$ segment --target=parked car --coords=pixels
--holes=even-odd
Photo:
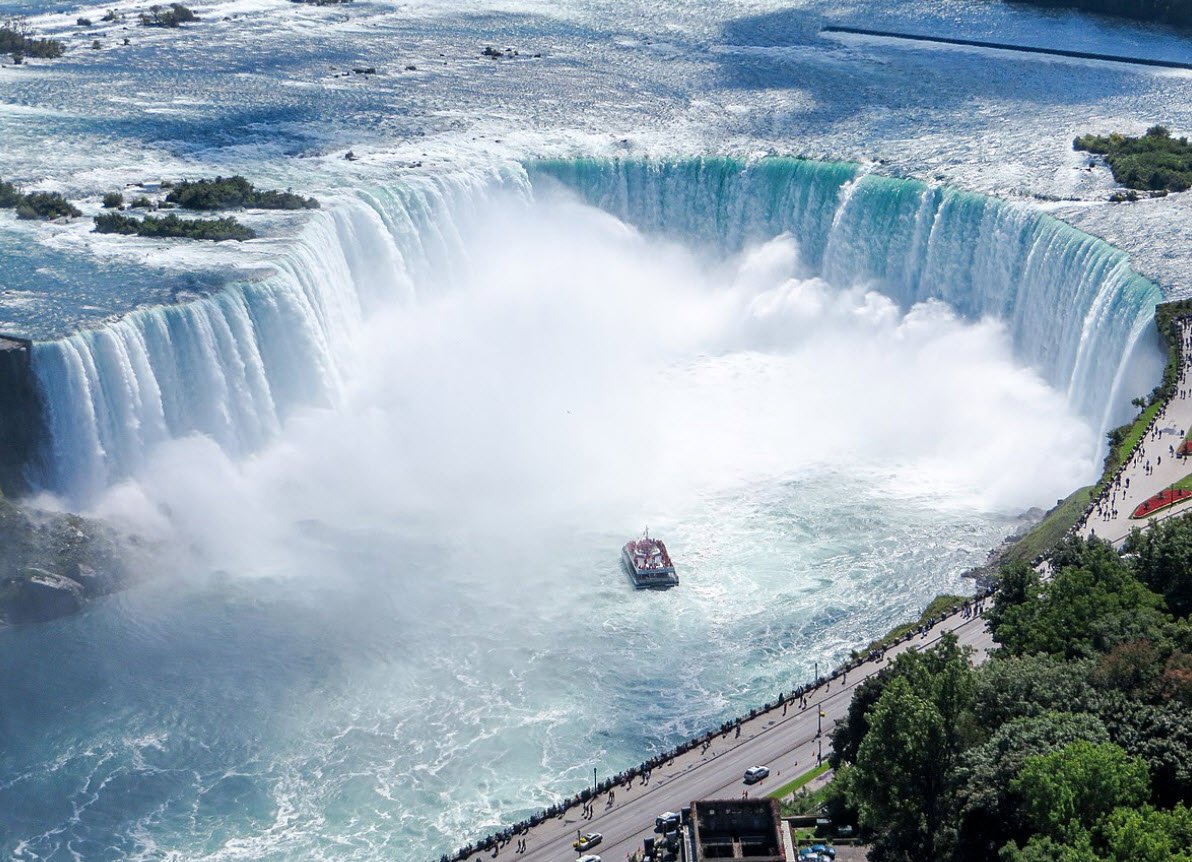
[[[767,778],[771,771],[766,766],[754,766],[745,770],[744,775],[744,783],[749,784],[753,784]]]
[[[583,834],[577,841],[573,842],[574,849],[581,852],[589,849],[601,843],[603,839],[602,834],[597,832]]]
[[[589,854],[579,857],[578,862],[602,862],[601,857],[597,855]]]
[[[681,821],[681,815],[676,812],[665,812],[656,818],[655,823],[655,832],[661,832],[668,831],[678,826]]]
[[[820,843],[811,845],[810,849],[815,852],[823,856],[826,856],[831,859],[835,859],[836,855],[836,851],[834,847]]]

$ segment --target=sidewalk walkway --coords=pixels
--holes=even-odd
[[[1192,473],[1192,460],[1174,456],[1192,425],[1192,339],[1192,327],[1181,321],[1181,367],[1175,395],[1159,414],[1151,430],[1147,432],[1139,448],[1100,503],[1100,511],[1094,510],[1077,532],[1084,537],[1092,535],[1120,544],[1134,527],[1144,528],[1150,522],[1192,511],[1192,499],[1157,513],[1149,519],[1134,519],[1130,517],[1135,508],[1142,502]]]

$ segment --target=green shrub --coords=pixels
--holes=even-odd
[[[182,181],[171,190],[166,200],[186,209],[199,210],[221,210],[243,208],[293,210],[318,208],[318,201],[312,197],[306,198],[288,191],[264,191],[255,189],[247,179],[238,175],[227,178],[217,177],[213,180]]]
[[[14,208],[18,206],[23,196],[19,190],[12,182],[0,181],[0,208]]]
[[[1072,146],[1076,149],[1104,156],[1117,182],[1133,190],[1179,192],[1192,187],[1192,146],[1185,137],[1173,138],[1166,127],[1156,125],[1148,129],[1145,135],[1133,138],[1114,133],[1107,136],[1084,135],[1075,139]],[[1116,193],[1112,200],[1137,200],[1137,195]]]
[[[0,24],[0,53],[8,53],[13,56],[14,62],[20,63],[22,57],[27,56],[48,59],[60,57],[65,52],[62,41],[51,39],[40,39],[32,37],[25,21],[19,18],[12,18]]]
[[[168,6],[156,5],[150,7],[149,11],[140,14],[140,21],[143,26],[178,28],[181,24],[197,21],[197,17],[190,9],[179,3],[173,3]]]
[[[154,206],[153,201],[147,197],[142,195],[135,198],[130,202],[129,207],[134,208],[152,209]]]
[[[36,192],[23,196],[16,209],[18,218],[27,220],[40,219],[53,219],[61,217],[76,217],[81,215],[80,211],[66,200],[60,193]]]
[[[241,241],[254,238],[256,233],[232,218],[208,219],[181,219],[173,214],[162,217],[149,216],[139,219],[113,212],[95,216],[95,231],[99,233],[110,233],[159,238],[177,238],[223,240],[231,239]]]
[[[117,209],[123,204],[124,200],[122,193],[118,192],[111,192],[104,195],[102,201],[103,207],[109,209]]]

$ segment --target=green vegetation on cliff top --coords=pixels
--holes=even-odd
[[[932,599],[916,621],[903,624],[892,629],[883,637],[872,642],[861,654],[884,649],[920,627],[936,620],[942,615],[951,612],[952,608],[962,604],[969,599],[963,596],[947,594],[941,594]]]

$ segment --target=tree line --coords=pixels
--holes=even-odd
[[[1089,12],[1120,17],[1147,22],[1158,23],[1179,27],[1192,27],[1192,5],[1185,0],[1012,0],[1012,2],[1035,6],[1073,8]]]
[[[978,668],[950,634],[935,651],[903,653],[883,672],[858,686],[847,716],[834,730],[832,761],[837,770],[827,805],[835,820],[854,820],[872,846],[872,862],[935,860],[942,862],[1100,862],[1192,862],[1192,581],[1192,519],[1179,518],[1131,535],[1122,554],[1103,541],[1068,538],[1055,550],[1049,581],[1023,562],[1005,567],[987,619],[999,648]]]

